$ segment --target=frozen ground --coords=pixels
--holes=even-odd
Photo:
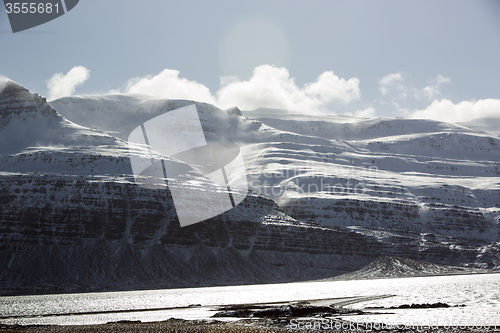
[[[259,285],[122,292],[8,297],[0,297],[1,324],[36,324],[79,325],[97,324],[121,320],[161,321],[172,317],[187,319],[208,319],[220,305],[292,302],[304,300],[325,300],[316,304],[335,304],[350,308],[375,312],[380,314],[337,317],[352,320],[363,321],[367,320],[394,324],[407,323],[432,325],[438,321],[440,325],[452,324],[473,325],[479,324],[500,326],[500,274],[483,274],[479,275],[468,275],[343,281],[327,282],[313,282]],[[375,307],[396,307],[406,304],[439,303],[445,303],[452,306],[448,308],[375,310]]]

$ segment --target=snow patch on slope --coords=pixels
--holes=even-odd
[[[381,256],[371,263],[359,270],[354,272],[344,274],[331,279],[327,279],[324,281],[339,280],[352,280],[371,279],[390,278],[417,277],[443,275],[473,274],[486,273],[491,273],[491,271],[486,269],[478,269],[452,266],[436,264],[407,258],[387,256]]]

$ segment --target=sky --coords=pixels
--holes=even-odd
[[[344,114],[365,117],[414,117],[456,122],[485,117],[500,117],[500,0],[443,1],[411,0],[348,1],[320,0],[184,1],[147,0],[137,1],[109,0],[81,0],[73,10],[50,22],[23,32],[12,33],[5,10],[0,10],[0,77],[6,77],[51,100],[71,95],[96,95],[112,93],[146,93],[174,99],[189,99],[214,104],[222,108],[237,106],[243,110],[252,110],[260,107],[279,108],[306,113]]]

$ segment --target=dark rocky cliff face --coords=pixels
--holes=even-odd
[[[383,238],[354,230],[326,227],[312,223],[300,222],[282,213],[273,201],[257,195],[250,195],[234,210],[201,223],[181,228],[176,218],[175,208],[168,191],[149,190],[140,188],[133,183],[97,181],[91,177],[73,177],[57,175],[3,175],[1,179],[0,277],[2,294],[42,293],[177,287],[256,283],[269,283],[324,278],[360,268],[382,254],[395,255],[450,264],[459,264],[476,261],[478,254],[477,244],[471,241],[468,249],[465,243],[453,249],[436,239],[425,248],[419,248],[421,234],[398,230]]]
[[[0,151],[0,294],[54,293],[259,283],[268,283],[326,278],[362,267],[381,255],[393,255],[455,265],[498,266],[499,251],[498,234],[488,239],[480,235],[497,230],[488,219],[484,221],[471,210],[449,211],[449,218],[437,226],[419,226],[421,211],[416,206],[374,202],[361,203],[351,200],[338,200],[333,206],[319,209],[313,200],[289,202],[284,212],[270,199],[252,193],[239,205],[230,211],[204,222],[181,228],[169,190],[154,190],[137,187],[131,174],[128,151],[123,142],[99,131],[83,128],[66,120],[41,99],[15,83],[0,92],[0,137],[9,139],[12,144]],[[342,220],[359,221],[355,229],[351,223],[338,224]],[[446,228],[464,231],[460,234],[446,233]],[[337,223],[329,225],[323,222],[333,217]]]
[[[176,218],[175,209],[168,192],[143,189],[131,183],[97,182],[93,179],[75,179],[46,175],[2,176],[1,196],[0,263],[2,294],[153,288],[231,284],[238,283],[268,283],[326,277],[357,268],[384,251],[385,245],[353,232],[335,230],[297,221],[281,213],[273,201],[252,194],[231,212],[195,225],[181,228]]]

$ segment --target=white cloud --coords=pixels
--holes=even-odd
[[[223,76],[219,78],[220,84],[221,87],[227,85],[227,84],[239,81],[238,77],[237,76],[229,75],[227,76]]]
[[[48,81],[47,85],[48,89],[48,100],[53,100],[59,98],[73,95],[76,87],[84,83],[90,76],[90,71],[86,68],[82,66],[76,66],[71,69],[66,75],[59,73],[54,74]]]
[[[376,117],[375,110],[373,107],[368,107],[368,108],[361,110],[356,111],[355,114],[356,117],[365,118],[374,118]]]
[[[425,96],[430,99],[437,97],[440,93],[438,87],[434,86],[426,86],[422,91],[421,93]],[[417,92],[416,96],[415,96],[416,98],[420,97],[420,93]]]
[[[422,89],[422,91],[417,91],[415,95],[416,99],[422,96],[429,98],[427,99],[432,99],[437,98],[440,94],[441,96],[440,90],[440,86],[444,83],[450,83],[451,81],[450,77],[445,77],[440,74],[433,80],[432,81],[431,85],[429,85]]]
[[[438,85],[444,83],[450,83],[451,81],[452,80],[448,77],[445,77],[440,74],[436,77],[436,82]]]
[[[126,93],[137,93],[152,94],[172,99],[187,99],[214,104],[222,108],[237,106],[242,109],[251,110],[261,107],[280,108],[290,110],[299,110],[314,111],[324,109],[328,103],[335,101],[347,103],[360,98],[359,79],[351,78],[347,80],[340,78],[330,71],[322,73],[315,82],[305,84],[303,88],[298,87],[286,68],[280,68],[269,65],[262,65],[255,68],[252,77],[244,82],[233,76],[220,77],[221,88],[213,96],[207,87],[200,83],[179,77],[179,71],[166,69],[156,76],[148,76],[129,80],[126,89]]]
[[[500,99],[487,99],[475,101],[465,101],[455,104],[447,99],[443,99],[440,101],[435,99],[426,109],[414,111],[411,117],[414,118],[423,118],[454,123],[457,122],[466,122],[477,118],[490,117],[500,117]]]
[[[305,85],[305,93],[311,96],[315,96],[323,103],[328,103],[334,100],[344,103],[348,103],[352,101],[360,98],[359,79],[353,78],[346,80],[335,75],[333,71],[328,71],[321,74],[318,78],[316,82]]]
[[[166,69],[154,76],[149,75],[141,78],[135,78],[128,81],[126,89],[126,93],[140,93],[159,96],[172,99],[186,99],[215,104],[215,100],[207,87],[200,83],[183,78],[179,78],[179,71],[170,69]]]
[[[305,84],[303,88],[298,87],[286,68],[278,68],[267,64],[256,67],[251,78],[246,81],[233,81],[221,87],[217,93],[217,102],[223,109],[235,105],[243,109],[251,110],[259,107],[278,108],[290,110],[301,110],[314,111],[324,109],[326,105],[334,101],[347,103],[360,98],[359,79],[353,77],[348,80],[340,78],[330,71],[322,73],[315,82]]]
[[[392,73],[385,76],[379,81],[379,89],[383,95],[392,95],[399,98],[406,98],[408,88],[404,84],[404,79],[402,73],[398,72],[399,73]]]

